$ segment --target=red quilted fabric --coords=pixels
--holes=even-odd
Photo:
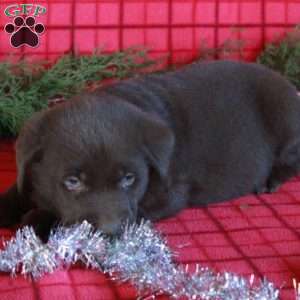
[[[66,52],[89,53],[97,47],[109,52],[139,45],[145,46],[149,48],[153,57],[160,57],[168,55],[167,63],[186,63],[197,57],[203,48],[216,48],[222,46],[228,38],[232,40],[243,39],[245,48],[243,59],[253,60],[266,41],[276,40],[293,27],[300,21],[300,0],[48,0],[32,0],[24,1],[0,0],[0,59],[5,57],[9,54],[17,57],[24,56],[34,59],[53,59]],[[9,40],[9,36],[1,27],[13,21],[13,17],[8,17],[2,12],[9,6],[17,3],[27,3],[44,6],[48,11],[44,14],[36,17],[36,21],[44,24],[46,28],[45,32],[40,36],[40,44],[37,48],[21,47],[16,49],[11,47]],[[20,6],[13,6],[10,10],[11,14],[22,11]],[[230,57],[240,58],[239,52],[233,52]],[[35,9],[34,5],[29,13],[33,13]]]
[[[284,284],[281,294],[283,299],[293,299],[292,278],[300,279],[300,177],[296,177],[283,185],[279,191],[272,195],[255,196],[251,195],[222,204],[212,205],[207,208],[187,209],[176,216],[158,223],[157,228],[165,234],[171,248],[178,253],[178,263],[187,263],[192,266],[198,263],[214,268],[220,271],[225,270],[244,275],[254,274],[258,277],[265,276],[279,287]],[[78,266],[67,271],[61,270],[46,276],[36,282],[32,282],[21,277],[13,278],[6,274],[0,272],[0,300],[55,300],[89,300],[136,299],[135,291],[131,286],[126,284],[118,285],[99,272],[84,269]],[[14,182],[16,176],[15,161],[12,143],[1,141],[0,146],[0,191],[4,191],[8,186]],[[0,229],[0,235],[7,239],[11,237],[13,232],[7,229]],[[158,299],[167,299],[167,297],[161,297]]]

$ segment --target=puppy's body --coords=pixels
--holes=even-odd
[[[137,79],[131,79],[80,97],[72,101],[36,115],[24,128],[17,142],[17,160],[19,173],[17,185],[18,203],[27,203],[21,213],[34,209],[46,212],[67,223],[87,219],[105,231],[114,233],[125,219],[135,220],[138,216],[154,220],[171,215],[187,206],[202,205],[225,200],[255,192],[271,191],[284,181],[298,172],[300,168],[300,102],[294,87],[278,74],[259,65],[224,61],[222,62],[196,63],[175,72],[148,75]],[[62,182],[68,172],[72,175],[77,171],[84,184],[74,193],[62,188]],[[128,170],[135,175],[135,184],[129,187],[120,188],[120,179]],[[1,212],[1,218],[5,224],[5,213]]]
[[[273,188],[299,170],[300,156],[300,102],[294,87],[279,75],[259,65],[225,61],[213,63],[197,63],[177,72],[160,75],[150,75],[138,80],[131,80],[109,88],[107,92],[121,97],[147,111],[157,115],[168,124],[174,133],[176,142],[170,164],[168,179],[173,189],[192,193],[179,195],[181,204],[188,200],[187,205],[200,205],[229,199],[250,193]],[[152,200],[158,205],[159,215],[162,209],[161,201]],[[160,190],[154,198],[161,199]],[[172,205],[168,209],[172,210]]]

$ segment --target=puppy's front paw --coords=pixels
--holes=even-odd
[[[261,194],[265,193],[269,194],[274,193],[278,190],[281,184],[281,182],[268,180],[268,182],[264,185],[260,186],[260,187],[255,189],[254,193],[258,195]]]
[[[258,195],[266,193],[268,193],[268,189],[266,185],[262,185],[264,186],[261,186],[257,188],[255,188],[254,193],[254,194]]]
[[[14,225],[14,221],[15,219],[12,215],[10,210],[8,209],[8,205],[6,201],[2,199],[0,201],[0,227],[9,227],[13,225]]]
[[[20,197],[18,193],[16,185],[14,185],[10,188],[4,193],[0,195],[0,227],[10,227],[17,224],[20,220],[22,213],[21,207],[20,204]]]
[[[25,226],[26,225],[31,226],[34,228],[35,232],[45,244],[48,240],[51,229],[57,224],[57,219],[53,215],[48,212],[43,210],[33,209],[27,213],[22,217],[21,226]]]
[[[278,181],[274,180],[269,180],[267,184],[267,189],[268,193],[273,193],[277,191],[282,183]]]

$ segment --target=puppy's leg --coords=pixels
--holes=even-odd
[[[24,203],[24,199],[22,197],[18,192],[16,184],[15,183],[12,187],[7,190],[4,194],[0,195],[0,227],[9,227],[15,225],[20,222],[21,218],[21,217],[26,210]]]
[[[298,173],[300,169],[300,161],[294,166],[289,166],[285,165],[279,166],[274,166],[272,170],[271,174],[267,181],[266,185],[266,189],[265,192],[270,193],[277,191],[280,185]]]
[[[260,192],[272,193],[276,191],[282,183],[283,183],[300,172],[300,144],[296,145],[288,148],[288,149],[280,158],[274,165],[271,171],[271,173],[267,180],[266,184],[262,188]]]
[[[36,209],[32,209],[23,216],[21,222],[21,226],[26,226],[24,225],[32,226],[34,229],[36,234],[40,237],[43,242],[47,242],[50,232],[53,227],[53,226],[57,225],[58,221],[55,216],[48,212],[43,210]]]
[[[161,187],[160,186],[160,190],[156,189],[156,191],[151,191],[146,194],[140,206],[139,205],[138,218],[139,220],[143,218],[148,219],[154,221],[174,215],[183,209],[187,207],[188,199],[188,194],[189,188],[187,184],[180,183],[175,185],[168,189]]]

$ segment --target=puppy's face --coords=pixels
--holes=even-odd
[[[26,184],[25,176],[30,179],[28,184],[32,185],[31,199],[37,207],[49,211],[65,224],[69,224],[84,220],[87,220],[106,233],[113,234],[118,232],[122,224],[127,221],[132,222],[136,219],[139,205],[147,189],[150,169],[155,169],[163,178],[166,174],[174,143],[173,136],[164,123],[149,116],[133,106],[127,103],[113,99],[109,101],[97,101],[93,99],[84,99],[58,107],[45,113],[36,124],[26,127],[17,144],[17,155],[19,170],[18,184],[21,190]],[[36,151],[28,155],[26,150],[31,143],[34,138]]]
[[[140,153],[132,151],[131,147],[121,147],[116,139],[115,148],[108,145],[86,145],[86,149],[80,148],[75,144],[68,142],[68,147],[54,143],[49,144],[40,163],[33,166],[34,200],[40,208],[51,210],[64,224],[70,224],[79,221],[87,220],[107,233],[117,232],[121,224],[127,220],[132,222],[136,219],[138,204],[145,192],[148,182],[149,165]]]

